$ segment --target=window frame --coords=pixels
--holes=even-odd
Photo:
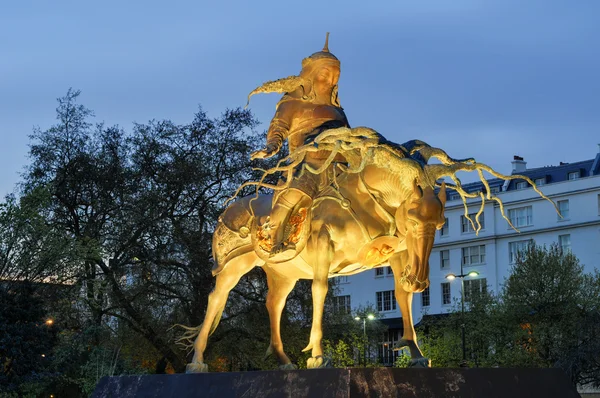
[[[559,221],[564,220],[569,220],[570,218],[570,206],[569,199],[565,199],[563,200],[559,200],[556,202],[559,211],[562,216],[562,219],[557,213],[557,218]],[[566,212],[562,212],[565,210],[560,207],[564,204],[566,204]]]
[[[515,228],[533,226],[533,206],[525,206],[514,208],[508,210],[508,217]],[[517,214],[513,218],[513,214],[520,211],[525,211],[525,216],[521,216]],[[521,218],[525,218],[525,224],[520,224],[514,220],[523,219]],[[510,229],[510,225],[508,228]]]
[[[428,286],[421,294],[421,305],[423,308],[426,307],[430,307],[431,303],[430,287]]]
[[[477,289],[479,294],[485,294],[487,291],[487,279],[484,277],[480,278],[468,279],[463,280],[464,296],[465,302],[471,302],[471,297],[475,288]],[[477,284],[477,286],[474,285]]]
[[[451,304],[452,299],[450,282],[442,282],[441,285],[441,294],[442,306],[446,306]],[[447,288],[447,293],[445,290],[446,286]]]
[[[527,189],[529,184],[528,183],[527,181],[517,181],[515,184],[515,190],[522,190]]]
[[[477,245],[462,247],[461,250],[461,264],[464,266],[476,266],[481,265],[486,263],[486,245],[485,244],[481,245]],[[472,262],[472,258],[475,256],[479,257],[479,262]],[[477,248],[478,252],[476,255],[472,254],[473,249]],[[465,249],[469,252],[467,256],[465,256]],[[469,262],[465,262],[465,258],[468,258]],[[483,247],[483,253],[481,252]]]
[[[439,255],[440,253],[440,270],[449,270],[450,268],[450,250],[446,249],[448,250],[440,250]],[[447,258],[444,258],[444,257],[443,253],[447,253]],[[444,266],[444,262],[447,261],[447,266]]]
[[[559,246],[564,254],[572,253],[571,240],[571,234],[563,234],[558,236],[558,242]],[[568,245],[565,245],[564,244],[562,239],[567,238],[568,242]],[[565,246],[566,246],[566,250],[565,247]]]
[[[445,221],[439,233],[440,237],[445,237],[449,236],[449,221],[447,217],[445,217]]]
[[[461,234],[468,234],[475,233],[475,231],[472,226],[470,221],[463,215],[461,215]],[[485,212],[481,212],[480,218],[479,222],[481,226],[480,232],[481,231],[485,230]],[[468,216],[472,219],[476,226],[476,218],[477,212],[473,212],[475,213],[468,213]],[[465,229],[466,226],[466,231]]]
[[[516,264],[520,252],[527,250],[530,244],[534,244],[532,239],[528,239],[526,240],[521,240],[509,242],[509,264]]]
[[[380,312],[387,312],[396,311],[397,307],[396,298],[395,300],[394,290],[388,290],[384,291],[380,291],[376,292],[376,300],[377,310]],[[388,305],[388,309],[386,309],[386,302]]]

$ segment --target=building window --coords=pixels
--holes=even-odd
[[[534,181],[535,185],[539,187],[540,186],[546,185],[546,178],[544,177],[540,178],[536,178]]]
[[[490,193],[492,194],[496,194],[500,193],[501,187],[499,186],[494,186],[490,187]]]
[[[528,187],[528,183],[525,181],[520,181],[516,183],[516,190],[522,190],[527,188]]]
[[[351,312],[351,296],[349,295],[345,295],[341,296],[334,296],[333,298],[333,302],[334,312],[342,314],[350,314]]]
[[[384,267],[386,271],[386,274],[389,275],[393,275],[393,272],[391,267],[389,266],[385,266],[387,267]]]
[[[337,283],[340,284],[344,284],[349,283],[349,277],[347,276],[340,276],[336,278]]]
[[[460,199],[460,195],[457,193],[453,193],[448,196],[448,200],[451,201]]]
[[[580,171],[573,171],[568,173],[568,180],[572,180],[579,179],[580,177]]]
[[[384,271],[383,267],[380,267],[375,269],[375,277],[383,276],[384,275]]]
[[[442,270],[451,268],[450,267],[450,261],[449,250],[441,250],[440,253],[440,267]]]
[[[598,215],[600,215],[600,194],[599,194],[597,199],[598,203]]]
[[[376,292],[377,304],[377,311],[389,311],[396,310],[396,301],[394,297],[394,291],[393,290],[389,291]]]
[[[430,288],[428,287],[421,293],[421,297],[422,307],[426,307],[430,306]]]
[[[559,235],[559,244],[563,253],[565,254],[571,252],[571,243],[570,234],[567,234],[563,235]]]
[[[513,264],[516,263],[520,253],[526,252],[526,251],[528,247],[532,242],[532,240],[521,240],[523,241],[519,241],[511,242],[509,244],[509,263]]]
[[[558,207],[559,211],[561,214],[563,219],[569,219],[569,200],[562,200],[557,202]],[[559,220],[560,220],[560,216],[557,216]]]
[[[527,207],[522,207],[509,210],[509,218],[512,224],[516,227],[520,227],[529,226],[533,224],[532,219],[532,206],[525,206]]]
[[[466,217],[465,216],[461,216],[461,230],[464,234],[465,233],[475,232],[472,225],[470,220]],[[479,222],[481,226],[481,230],[485,228],[485,219],[484,214],[486,213],[482,213],[479,217]],[[478,213],[470,213],[472,214],[468,214],[469,217],[477,226],[476,221],[476,214]]]
[[[442,305],[446,305],[451,304],[451,296],[450,283],[448,282],[443,282],[445,283],[441,283],[442,295]]]
[[[477,246],[473,246],[462,248],[462,265],[476,265],[485,263],[485,245],[479,245]]]
[[[470,302],[473,295],[484,294],[487,290],[487,283],[486,278],[480,278],[478,279],[464,280],[464,297],[466,302]]]
[[[441,229],[440,230],[440,236],[448,236],[449,232],[449,223],[448,218],[445,218],[445,221]]]

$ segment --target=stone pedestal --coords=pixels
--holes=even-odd
[[[121,398],[138,397],[184,398],[189,397],[262,397],[316,398],[335,397],[482,397],[490,398],[547,397],[571,398],[580,396],[560,369],[444,369],[350,368],[346,369],[330,369],[190,374],[104,377],[98,384],[92,396],[96,398],[117,397]]]

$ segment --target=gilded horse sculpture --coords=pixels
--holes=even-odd
[[[401,145],[391,143],[373,130],[363,127],[350,129],[337,97],[337,81],[339,77],[339,62],[328,50],[326,41],[325,48],[304,60],[301,75],[266,83],[252,92],[286,92],[277,106],[277,112],[269,128],[266,148],[253,154],[253,159],[271,156],[279,150],[284,139],[288,139],[291,154],[264,174],[282,173],[286,178],[280,185],[270,185],[259,181],[245,183],[234,196],[245,186],[254,185],[274,189],[275,195],[256,195],[239,199],[228,207],[221,216],[213,236],[215,288],[210,295],[203,325],[189,329],[179,341],[193,343],[194,353],[192,361],[187,367],[188,372],[208,371],[203,357],[209,336],[218,325],[230,291],[244,274],[259,265],[266,272],[268,285],[267,306],[270,318],[271,338],[268,352],[276,356],[282,368],[294,367],[282,348],[279,325],[285,301],[298,279],[312,279],[313,318],[309,342],[305,350],[311,350],[307,368],[324,367],[322,344],[322,318],[329,277],[355,274],[385,264],[390,265],[394,275],[395,293],[402,315],[404,332],[399,345],[409,347],[412,366],[430,366],[419,349],[412,319],[412,296],[429,286],[429,256],[434,242],[435,230],[441,228],[445,220],[446,183],[440,180],[448,176],[454,183],[446,184],[460,194],[465,208],[465,215],[477,230],[486,200],[498,202],[503,217],[512,225],[506,216],[500,199],[492,195],[482,171],[506,180],[521,178],[529,182],[542,197],[546,198],[529,178],[516,175],[506,176],[473,159],[455,160],[442,151],[416,139]],[[486,192],[471,193],[464,191],[456,174],[460,171],[476,171],[486,188]],[[467,199],[481,198],[481,205],[474,221],[469,218]],[[440,164],[427,164],[430,158],[438,159]]]

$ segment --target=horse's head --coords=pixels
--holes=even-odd
[[[437,196],[431,186],[420,187],[414,182],[411,196],[398,210],[396,214],[396,221],[399,233],[405,236],[408,255],[408,265],[403,276],[404,289],[411,292],[420,292],[429,286],[429,258],[434,242],[436,229],[441,229],[445,222],[444,213],[444,208],[446,200],[446,190],[444,182]]]

